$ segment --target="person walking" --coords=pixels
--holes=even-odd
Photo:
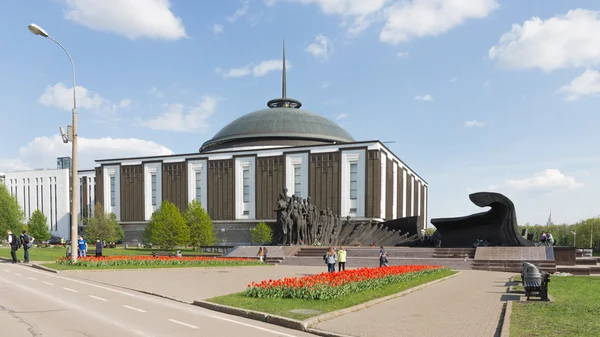
[[[81,257],[86,257],[87,253],[88,247],[87,241],[81,236],[79,236],[78,245],[78,256]]]
[[[25,263],[29,263],[29,250],[33,245],[34,238],[30,236],[26,233],[26,230],[22,230],[22,233],[20,237],[21,245],[23,246],[24,252],[24,261]]]
[[[345,268],[347,253],[343,246],[341,246],[338,251],[337,253],[338,259],[338,272],[340,272],[343,270],[345,270]]]
[[[388,266],[387,253],[382,245],[381,247],[380,245],[379,263],[379,265],[380,267],[385,266],[387,267]]]
[[[261,248],[263,249],[263,257],[265,264],[267,261],[267,257],[268,251],[266,247]]]
[[[328,272],[332,272],[331,273],[335,272],[335,266],[337,258],[335,251],[334,251],[333,247],[329,247],[329,249],[325,257],[326,262],[328,267]]]
[[[16,251],[19,249],[20,243],[19,238],[10,230],[7,231],[8,237],[8,242],[11,248],[11,251],[12,263],[15,264],[18,262],[16,255]]]
[[[96,244],[95,256],[98,257],[102,257],[103,244],[102,243],[99,239],[97,239]]]
[[[258,256],[260,261],[262,262],[263,260],[264,254],[263,249],[261,246],[258,251],[257,256]]]

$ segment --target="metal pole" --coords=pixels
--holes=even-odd
[[[79,184],[77,160],[78,130],[77,129],[78,117],[76,101],[76,92],[75,69],[73,60],[66,48],[52,37],[48,36],[48,38],[60,46],[65,52],[69,58],[72,67],[73,85],[73,98],[72,121],[72,149],[71,174],[72,178],[71,183],[72,195],[71,210],[71,256],[74,263],[77,259],[78,224],[79,194]]]

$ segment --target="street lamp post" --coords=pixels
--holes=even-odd
[[[74,63],[71,56],[65,47],[53,38],[43,29],[35,24],[31,24],[27,27],[31,33],[47,38],[59,45],[62,48],[69,58],[72,67],[73,85],[73,98],[72,121],[72,134],[69,139],[72,143],[71,180],[72,197],[71,208],[71,255],[73,262],[77,260],[78,222],[79,194],[79,179],[77,175],[77,152],[78,136],[77,129],[78,117],[76,101],[76,93],[75,70]]]
[[[574,247],[576,247],[576,231],[571,231],[571,232],[574,236]]]

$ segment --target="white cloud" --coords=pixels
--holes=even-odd
[[[453,28],[462,24],[469,19],[478,19],[485,18],[498,7],[498,0],[414,0],[412,1],[400,1],[393,4],[389,7],[385,9],[386,22],[379,36],[381,41],[387,43],[396,44],[408,41],[414,37],[437,36],[447,32]]]
[[[45,90],[39,98],[38,102],[44,105],[49,106],[56,107],[70,112],[73,107],[73,88],[68,88],[62,83],[58,83],[53,86],[47,86]],[[76,86],[77,107],[81,109],[96,109],[105,103],[105,99],[97,93],[90,92],[88,89],[80,86]]]
[[[324,82],[321,84],[321,88],[324,89],[325,89],[331,86],[333,84],[330,82]]]
[[[541,190],[552,191],[562,189],[572,189],[582,187],[582,183],[576,181],[574,177],[567,176],[559,171],[558,169],[547,169],[537,173],[532,177],[521,179],[512,179],[506,180],[504,185],[507,187],[519,190]]]
[[[211,28],[212,32],[216,35],[221,34],[223,31],[223,25],[219,24],[213,24]]]
[[[330,57],[333,52],[333,43],[330,39],[325,36],[320,34],[316,36],[313,43],[309,44],[305,50],[311,54],[316,58],[322,61],[326,61]]]
[[[95,168],[95,160],[100,159],[104,159],[128,157],[138,157],[164,155],[168,155],[173,154],[173,151],[155,142],[132,138],[112,138],[108,137],[95,139],[80,137],[78,144],[78,166],[80,170]],[[56,168],[56,157],[71,156],[71,144],[64,144],[59,135],[37,137],[27,144],[19,149],[18,157],[13,159],[0,159],[0,170],[8,171],[23,170],[46,168]]]
[[[486,125],[486,123],[484,122],[482,122],[475,120],[464,121],[464,126],[469,128],[472,127],[482,127]]]
[[[584,73],[574,79],[567,85],[561,87],[559,91],[566,94],[566,100],[570,101],[574,101],[584,96],[591,95],[600,94],[600,72],[591,69],[587,69]]]
[[[400,51],[399,50],[396,55],[401,58],[403,58],[408,57],[409,53],[408,52]]]
[[[490,59],[496,61],[499,66],[506,68],[524,69],[529,68],[537,68],[547,71],[568,67],[586,67],[600,64],[600,35],[595,33],[600,31],[600,11],[594,11],[582,9],[569,10],[566,15],[558,15],[545,21],[535,16],[521,25],[513,24],[511,31],[502,35],[497,45],[491,47],[488,54]]]
[[[432,101],[433,99],[433,98],[430,94],[426,94],[424,95],[418,95],[414,97],[415,100],[422,101]]]
[[[164,107],[164,112],[159,116],[143,123],[151,129],[168,131],[183,132],[202,131],[208,127],[207,120],[215,111],[218,102],[217,98],[209,96],[203,96],[201,102],[196,106],[190,109],[179,103],[171,104],[166,104]]]
[[[343,25],[348,27],[348,32],[352,34],[356,34],[368,28],[372,22],[376,20],[378,14],[388,0],[265,0],[266,6],[272,6],[279,2],[291,2],[305,4],[315,4],[327,15],[340,15],[343,19]]]
[[[86,88],[76,85],[77,109],[83,109],[94,110],[113,114],[132,105],[132,100],[128,98],[123,99],[117,103],[114,103],[110,100],[104,98],[99,94],[91,91]],[[53,86],[47,86],[45,90],[37,101],[42,105],[54,107],[68,111],[71,111],[73,107],[73,92],[72,88],[68,88],[62,83],[58,83]]]
[[[236,68],[232,68],[228,70],[224,71],[218,67],[216,70],[217,73],[223,74],[223,77],[228,78],[237,78],[252,75],[255,77],[262,77],[273,71],[281,71],[283,67],[282,66],[283,63],[282,60],[273,59],[263,61],[253,66],[245,66]],[[286,59],[286,68],[290,69],[292,65],[290,61]]]
[[[273,59],[269,60],[263,61],[259,64],[253,67],[252,73],[256,77],[261,77],[266,75],[270,72],[275,71],[281,71],[283,67],[283,63],[282,60]],[[291,66],[290,61],[286,60],[286,68],[290,70]]]
[[[222,75],[226,78],[232,78],[243,77],[249,75],[250,75],[251,71],[250,67],[242,67],[238,68],[234,68],[230,69]]]
[[[150,88],[147,92],[148,95],[152,95],[158,98],[162,98],[164,97],[164,93],[156,88],[157,87]]]
[[[347,118],[349,115],[345,113],[340,113],[336,118],[336,120],[339,120]]]
[[[241,0],[242,4],[240,8],[239,8],[231,15],[226,18],[226,20],[232,23],[236,21],[244,16],[248,13],[249,5],[249,0]]]
[[[171,4],[169,0],[130,0],[108,1],[84,0],[65,0],[66,8],[65,18],[94,30],[116,33],[130,39],[147,38],[174,40],[187,37],[181,18],[175,16],[170,10]]]

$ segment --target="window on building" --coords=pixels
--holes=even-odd
[[[151,177],[151,190],[152,196],[151,194],[152,200],[152,206],[157,206],[157,176],[156,174],[152,174]]]
[[[350,199],[352,200],[356,200],[358,191],[357,192],[358,182],[358,164],[356,163],[351,163],[350,166]]]
[[[41,200],[41,210],[43,214],[44,212],[44,191],[43,178],[40,178]]]
[[[31,197],[30,192],[31,194],[30,187],[30,180],[28,177],[27,182],[27,200],[28,216],[30,219],[31,215]]]
[[[54,213],[53,210],[54,210],[53,206],[54,206],[52,195],[52,178],[50,178],[49,191],[50,210],[50,223],[51,229],[52,229],[54,221],[54,216],[53,218]]]
[[[115,207],[116,205],[116,178],[115,176],[111,176],[110,179],[110,193],[111,203],[111,207]]]
[[[243,172],[243,200],[244,206],[243,215],[249,215],[250,190],[250,170],[248,169],[244,169]]]
[[[54,201],[55,209],[54,207],[55,214],[54,218],[55,222],[55,231],[58,231],[58,216],[57,197],[57,188],[56,177],[54,177]]]
[[[199,202],[200,203],[202,202],[201,195],[202,190],[201,189],[202,185],[201,178],[201,170],[200,172],[199,170],[195,172],[195,190],[196,188],[195,195],[195,200]]]
[[[297,196],[301,196],[302,190],[301,191],[302,186],[301,167],[300,165],[294,165],[294,194]]]
[[[36,209],[40,209],[39,198],[39,192],[40,194],[39,187],[39,178],[36,178]]]

